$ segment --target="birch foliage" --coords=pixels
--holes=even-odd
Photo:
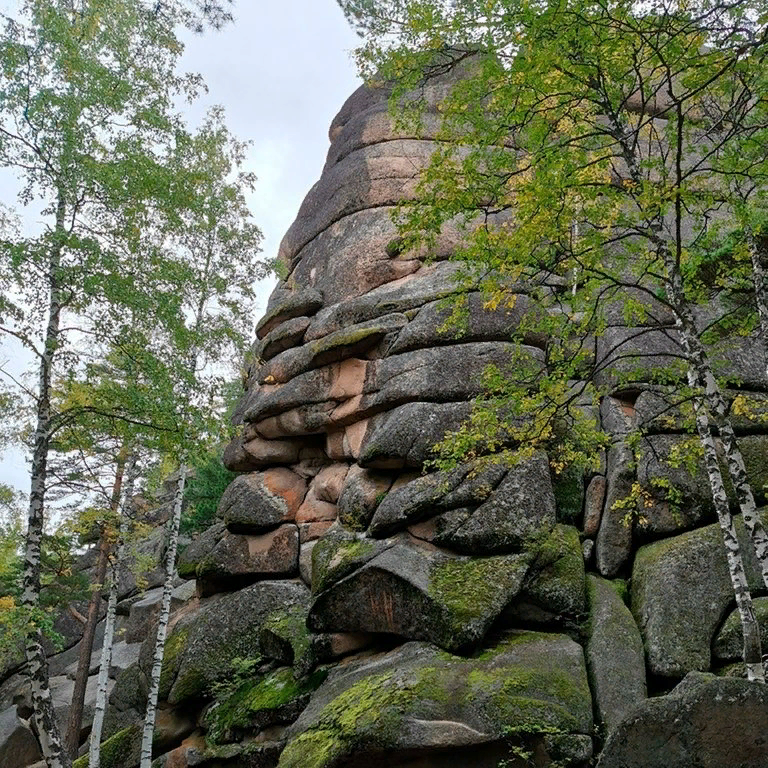
[[[513,457],[537,443],[549,449],[555,471],[565,462],[586,463],[597,439],[589,428],[575,435],[572,421],[579,405],[616,390],[631,391],[641,384],[674,385],[678,401],[696,405],[691,427],[701,440],[716,508],[720,512],[735,592],[748,638],[755,635],[728,526],[729,514],[712,448],[715,433],[723,440],[725,464],[768,587],[768,542],[730,420],[722,385],[741,386],[711,354],[709,343],[748,334],[765,325],[765,228],[768,181],[768,27],[768,7],[762,1],[670,3],[500,0],[338,0],[364,40],[359,59],[373,80],[394,83],[393,110],[400,120],[418,125],[423,111],[419,87],[432,77],[463,70],[440,107],[439,147],[422,178],[416,202],[401,204],[399,221],[407,243],[430,243],[447,221],[466,226],[466,246],[456,255],[466,263],[465,288],[483,286],[493,307],[512,301],[510,285],[533,295],[549,310],[539,326],[548,336],[546,372],[537,375],[486,371],[489,393],[468,424],[446,443],[448,462],[475,446],[482,452],[517,444]],[[645,333],[661,333],[677,346],[678,363],[655,366],[635,350]],[[637,328],[634,338],[592,361],[584,341],[604,334],[612,323]],[[748,641],[745,652],[752,677],[763,679],[758,650]],[[604,311],[618,300],[622,305],[620,321]]]

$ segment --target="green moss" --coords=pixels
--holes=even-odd
[[[382,549],[382,545],[370,539],[356,538],[351,535],[347,538],[331,537],[319,540],[312,553],[313,571],[312,588],[313,592],[318,593],[351,573],[370,559]]]
[[[622,601],[626,605],[629,601],[629,588],[626,580],[622,579],[615,579],[608,581],[609,585],[614,589]]]
[[[294,661],[301,659],[310,651],[311,637],[306,625],[307,610],[299,604],[290,609],[271,614],[263,624],[262,632],[270,632],[291,646]]]
[[[205,719],[208,730],[207,738],[210,743],[217,744],[227,740],[233,732],[263,727],[264,718],[259,716],[266,712],[273,712],[289,704],[296,699],[315,690],[325,678],[326,672],[319,671],[306,680],[298,681],[294,678],[292,670],[287,667],[281,667],[262,679],[254,679],[245,681],[210,708]]]
[[[189,633],[187,629],[182,628],[175,631],[167,638],[164,651],[163,662],[160,676],[159,687],[159,699],[166,699],[174,682],[174,679],[178,671],[180,662],[188,643]]]
[[[330,765],[345,752],[344,743],[332,730],[324,729],[314,729],[301,734],[287,745],[280,758],[279,768],[324,768]]]
[[[142,728],[136,724],[123,729],[101,744],[100,755],[100,762],[101,768],[121,768],[133,762],[138,763],[142,734]],[[89,758],[87,754],[74,761],[73,768],[89,768]]]
[[[197,563],[192,562],[181,559],[178,560],[177,570],[180,577],[186,579],[195,578]]]
[[[448,609],[452,621],[460,627],[467,622],[483,618],[487,613],[489,601],[495,598],[495,591],[488,591],[488,583],[509,583],[522,578],[529,565],[529,559],[511,556],[492,556],[494,557],[449,560],[435,565],[430,574],[428,593],[434,600]]]

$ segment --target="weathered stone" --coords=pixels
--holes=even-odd
[[[637,480],[650,496],[639,511],[636,530],[642,534],[653,535],[676,533],[713,520],[714,514],[711,490],[698,439],[694,436],[654,435],[645,438],[638,448]],[[692,470],[691,455],[694,459]]]
[[[308,765],[326,766],[347,764],[381,766],[404,764],[409,758],[437,768],[461,765],[494,768],[508,754],[505,738],[516,738],[550,760],[541,732],[587,735],[592,730],[592,707],[581,648],[566,636],[513,632],[475,658],[451,657],[424,643],[409,643],[384,656],[351,662],[332,671],[327,681],[317,690],[299,720],[289,730],[289,741],[280,761],[281,768],[304,768]],[[576,765],[572,753],[560,755],[566,765]]]
[[[598,722],[603,725],[607,733],[613,730],[636,705],[647,697],[645,661],[642,639],[631,613],[612,584],[591,574],[588,578],[588,589],[590,609],[589,636],[585,650],[586,659]]]
[[[335,164],[325,169],[324,173],[305,198],[295,220],[283,238],[278,253],[280,259],[287,265],[292,264],[295,256],[307,243],[332,224],[343,217],[364,209],[396,204],[413,195],[421,168],[425,167],[435,146],[433,142],[403,139],[364,147],[351,153]]]
[[[184,549],[178,557],[177,570],[180,577],[186,579],[195,579],[198,565],[210,558],[215,548],[226,532],[226,526],[222,523],[216,523],[206,529]]]
[[[200,699],[208,693],[212,684],[231,675],[231,660],[236,657],[247,659],[257,656],[260,650],[258,638],[260,628],[267,617],[277,610],[305,602],[310,594],[301,582],[285,580],[281,581],[261,581],[232,594],[218,595],[203,601],[198,612],[181,618],[170,631],[167,641],[160,684],[160,697],[173,705]],[[144,642],[141,654],[141,667],[146,670],[150,667],[154,643]]]
[[[333,464],[322,469],[317,475],[312,483],[312,487],[318,499],[334,504],[338,502],[349,468],[349,464]]]
[[[598,533],[604,504],[606,488],[606,478],[602,475],[595,475],[590,481],[586,491],[585,500],[585,510],[583,526],[583,531],[586,536],[594,537]]]
[[[259,339],[263,339],[272,331],[283,323],[298,317],[314,315],[323,305],[323,296],[317,291],[310,288],[302,291],[286,293],[279,303],[270,307],[267,313],[258,323],[256,329],[256,334]]]
[[[636,554],[632,577],[632,610],[643,637],[648,666],[652,673],[667,677],[681,677],[691,671],[707,671],[710,666],[712,639],[734,600],[719,526],[715,524],[641,547]],[[762,579],[751,547],[748,543],[740,518],[735,519],[750,590],[762,589]]]
[[[529,366],[538,370],[543,363],[543,353],[538,349],[505,342],[479,342],[445,348],[419,350],[368,362],[352,359],[301,374],[284,384],[261,388],[264,392],[251,406],[245,415],[246,421],[255,422],[260,433],[271,437],[283,435],[312,434],[358,421],[380,411],[413,401],[460,401],[475,397],[483,390],[482,371],[489,365],[506,366],[515,359],[519,369]],[[321,406],[309,410],[311,420],[304,416],[285,420],[286,414],[303,408],[306,414],[308,406]],[[267,419],[282,414],[284,419],[273,426]]]
[[[144,593],[141,600],[135,602],[131,605],[128,619],[125,628],[124,638],[126,643],[131,644],[139,643],[146,638],[152,625],[156,621],[161,609],[163,588],[159,587]],[[171,611],[181,605],[183,601],[172,596],[171,603]]]
[[[430,546],[403,541],[377,555],[349,576],[337,582],[316,597],[309,615],[308,624],[313,631],[359,631],[395,634],[408,639],[425,639],[451,651],[466,650],[477,646],[495,619],[520,590],[531,559],[527,554],[476,558],[450,556]]]
[[[316,544],[312,551],[311,574],[312,593],[319,593],[347,576],[395,544],[392,540],[376,540],[367,538],[336,525],[328,531]]]
[[[624,436],[631,431],[635,427],[636,419],[636,412],[635,407],[632,401],[616,397],[607,396],[602,398],[600,405],[600,416],[601,426],[603,430],[617,436]]]
[[[273,468],[261,473],[255,473],[238,477],[227,488],[222,496],[218,506],[217,515],[231,531],[242,533],[258,533],[270,530],[286,522],[292,521],[305,496],[307,488],[306,481],[294,472],[284,468]]]
[[[469,402],[446,403],[428,403],[410,403],[376,415],[370,419],[360,448],[358,462],[363,466],[388,469],[407,466],[421,467],[426,460],[433,457],[433,447],[442,440],[448,432],[457,430],[470,416],[472,406]]]
[[[423,537],[460,552],[487,554],[513,551],[521,548],[531,539],[548,534],[555,523],[555,502],[546,456],[541,453],[514,467],[492,465],[479,471],[470,463],[455,470],[424,476],[390,492],[377,509],[370,526],[371,535],[384,536],[441,512],[446,512],[435,520],[434,535]]]
[[[204,720],[207,730],[207,741],[213,745],[241,741],[246,733],[255,733],[269,726],[294,722],[309,701],[309,695],[320,683],[325,675],[318,674],[305,681],[297,682],[290,667],[281,667],[269,673],[261,679],[257,677],[243,682],[229,694],[219,699],[205,714]]]
[[[337,505],[319,499],[316,495],[313,487],[311,486],[302,504],[296,514],[295,522],[300,525],[307,523],[330,521],[336,520],[337,515]]]
[[[0,765],[9,768],[22,768],[35,762],[42,758],[42,754],[36,738],[29,727],[18,718],[15,705],[0,712]]]
[[[260,384],[280,384],[310,370],[351,357],[359,357],[380,342],[386,335],[403,327],[408,321],[403,313],[393,313],[339,330],[321,338],[282,352],[260,368],[258,378]]]
[[[308,587],[312,588],[312,553],[317,542],[317,539],[304,542],[301,542],[300,546],[299,563],[299,573],[302,580]]]
[[[577,530],[570,526],[559,524],[554,527],[551,534],[535,549],[536,556],[527,576],[520,598],[553,613],[562,619],[566,618],[577,621],[584,615],[586,608],[586,587],[584,562]]]
[[[308,317],[296,317],[282,323],[264,337],[256,351],[260,360],[267,361],[286,350],[295,347],[300,344],[311,321]]]
[[[630,328],[617,326],[607,327],[597,339],[597,359],[599,368],[594,380],[599,388],[612,388],[617,391],[631,390],[651,383],[661,370],[668,381],[674,373],[681,381],[685,381],[685,360],[675,331],[644,327]]]
[[[723,660],[741,660],[743,656],[743,635],[740,617],[738,610],[734,609],[727,618],[715,637],[712,648],[714,657]],[[760,631],[761,644],[763,648],[768,648],[768,597],[755,597],[753,601],[753,608]]]
[[[243,443],[243,449],[249,458],[251,463],[256,469],[276,464],[291,464],[297,461],[301,446],[298,441],[284,440],[267,440],[260,437],[255,437]]]
[[[658,389],[640,392],[635,402],[636,420],[637,426],[647,433],[662,433],[691,431],[694,425],[692,406],[690,400],[681,403],[681,397],[672,390]]]
[[[327,306],[365,294],[376,288],[416,272],[423,264],[414,253],[392,254],[389,246],[399,235],[391,217],[395,208],[381,207],[357,212],[341,218],[309,242],[299,253],[291,278],[300,284],[306,284],[322,292]],[[447,250],[457,242],[454,236],[436,249],[445,257]]]
[[[539,330],[525,330],[525,324],[535,329],[536,321],[541,319],[544,313],[527,295],[511,295],[508,304],[502,303],[492,309],[487,307],[487,297],[475,291],[460,299],[453,300],[453,304],[462,319],[451,322],[453,308],[443,306],[442,302],[431,302],[420,309],[414,319],[399,333],[389,353],[396,354],[421,348],[476,341],[506,341],[519,335],[522,343],[532,346],[543,347],[547,336]]]
[[[49,678],[49,683],[53,705],[57,720],[61,729],[65,727],[68,721],[74,688],[74,681],[64,676]],[[86,688],[81,726],[81,739],[86,735],[91,726],[93,719],[98,683],[98,676],[90,676]],[[107,695],[110,694],[115,684],[114,680],[108,680]]]
[[[346,527],[355,530],[365,530],[374,515],[377,508],[386,497],[392,485],[393,478],[388,475],[368,469],[362,468],[355,464],[350,469],[346,476],[344,484],[338,502],[339,519]]]
[[[764,686],[732,678],[717,678],[711,675],[691,673],[668,695],[649,699],[635,710],[610,734],[598,763],[599,768],[722,768],[762,768],[768,764],[768,740],[765,735],[765,724],[768,720],[768,692]]]
[[[274,530],[260,535],[242,535],[225,532],[209,555],[198,563],[195,573],[199,593],[203,596],[246,584],[260,578],[298,575],[299,537],[297,526],[290,524],[285,524]]]
[[[634,458],[630,449],[624,442],[612,446],[608,452],[607,465],[605,503],[596,540],[596,561],[599,573],[608,578],[615,577],[627,562],[631,554],[632,542],[632,508],[627,511],[625,501],[630,498],[635,480]]]
[[[405,312],[435,300],[448,296],[455,291],[457,275],[461,269],[458,264],[447,262],[440,262],[420,269],[417,273],[383,285],[357,298],[330,305],[319,312],[313,321],[304,338],[308,341],[325,336],[330,333],[361,322],[395,312]]]

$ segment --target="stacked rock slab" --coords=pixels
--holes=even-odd
[[[447,325],[443,300],[457,290],[452,255],[461,233],[446,227],[430,255],[404,250],[391,219],[395,204],[413,195],[418,175],[435,147],[437,106],[451,84],[449,79],[432,81],[420,92],[428,108],[418,135],[395,132],[388,114],[387,90],[361,88],[348,100],[331,126],[328,162],[280,247],[287,276],[274,291],[258,327],[243,397],[236,412],[242,432],[225,450],[224,464],[239,474],[221,498],[217,522],[181,554],[179,574],[196,581],[198,597],[174,615],[161,680],[161,712],[196,714],[187,723],[167,728],[156,746],[159,766],[307,768],[429,766],[565,765],[642,766],[643,732],[653,733],[654,765],[718,766],[727,749],[707,728],[736,719],[743,703],[747,724],[761,723],[766,703],[735,676],[724,682],[700,673],[739,673],[740,640],[722,547],[702,477],[671,467],[663,458],[685,449],[683,430],[667,395],[638,375],[629,385],[608,365],[601,383],[607,393],[595,415],[613,441],[595,475],[556,474],[543,451],[514,466],[468,461],[449,471],[423,472],[436,442],[463,423],[482,388],[482,369],[524,356],[531,365],[543,365],[546,338],[531,331],[520,346],[510,341],[522,317],[548,309],[521,288],[513,308],[488,308],[479,293],[467,296],[468,320],[461,333]],[[747,350],[727,355],[724,369],[734,384],[730,399],[750,397],[737,422],[754,488],[768,484],[768,436],[754,417],[768,404],[760,360]],[[120,674],[113,693],[112,753],[131,754],[137,739],[130,713],[139,709],[151,652],[147,643],[136,666]],[[599,360],[609,360],[616,350],[672,354],[668,335],[624,327],[619,296],[614,320],[595,347]],[[745,766],[768,765],[768,749],[757,726],[730,728],[734,754],[744,745]],[[691,703],[699,706],[695,729],[676,740],[668,738],[669,722]],[[638,486],[646,490],[640,516],[617,504]],[[755,563],[747,562],[752,588],[761,589]],[[758,602],[764,632],[768,637],[768,607]],[[639,426],[648,434],[640,444],[627,438]],[[675,507],[664,494],[670,485],[679,491]],[[640,745],[629,763],[623,744]]]

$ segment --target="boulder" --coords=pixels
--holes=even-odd
[[[36,762],[42,758],[42,754],[36,738],[28,725],[18,718],[15,705],[0,712],[0,764],[6,768],[21,768]]]
[[[433,448],[445,437],[446,433],[457,430],[470,416],[472,406],[469,402],[446,403],[417,402],[408,404],[377,414],[370,419],[360,448],[358,462],[363,466],[388,469],[408,467],[421,467],[426,460],[434,457]]]
[[[377,508],[386,497],[390,490],[393,480],[392,476],[353,464],[346,476],[338,501],[339,518],[343,525],[354,530],[366,530]]]
[[[542,348],[546,341],[546,335],[535,328],[537,320],[542,320],[543,312],[528,295],[513,295],[493,308],[488,307],[487,297],[478,292],[472,292],[462,297],[456,297],[448,307],[441,301],[431,302],[422,307],[408,325],[398,335],[389,352],[395,354],[422,348],[477,341],[506,341],[519,336],[521,343]]]
[[[256,335],[258,339],[263,339],[276,328],[286,322],[302,316],[310,316],[316,313],[323,305],[323,296],[316,290],[310,288],[302,291],[288,292],[281,296],[279,301],[269,307],[267,312],[256,326]]]
[[[679,678],[691,671],[707,671],[710,667],[712,642],[716,631],[730,611],[734,599],[720,530],[717,523],[641,547],[637,552],[632,573],[632,611],[642,634],[649,670],[656,675]],[[749,587],[754,591],[762,589],[762,578],[740,519],[735,519]]]
[[[765,732],[765,724],[768,720],[768,691],[765,686],[733,678],[717,678],[709,674],[691,673],[670,694],[649,699],[627,716],[610,734],[598,762],[598,768],[723,768],[764,768],[768,763],[768,739]]]
[[[585,652],[596,717],[607,733],[611,732],[633,708],[647,698],[645,659],[642,638],[632,615],[622,599],[615,585],[596,576],[588,575],[589,609],[588,638]]]
[[[204,596],[250,583],[260,578],[298,575],[299,533],[296,525],[287,524],[262,535],[240,535],[225,531],[209,555],[198,562],[195,573],[199,593]]]
[[[243,475],[235,479],[226,489],[219,502],[217,515],[231,531],[242,533],[259,533],[271,530],[286,522],[292,521],[306,494],[307,487],[305,479],[285,468],[272,468],[263,472]]]
[[[234,593],[216,595],[202,602],[198,612],[180,618],[168,635],[161,679],[160,697],[173,705],[200,699],[208,693],[212,684],[230,675],[232,658],[250,659],[259,654],[259,631],[266,618],[278,609],[304,602],[310,597],[307,589],[300,581],[284,580],[280,581],[262,581]],[[145,673],[151,666],[153,642],[145,642],[142,647],[140,664]]]
[[[599,529],[596,540],[596,562],[599,573],[605,577],[612,578],[616,576],[629,560],[632,550],[632,532],[635,503],[630,500],[635,480],[634,459],[631,449],[625,442],[619,442],[609,449],[607,459],[605,500]]]
[[[314,631],[378,632],[398,635],[407,639],[426,640],[454,652],[467,650],[477,646],[505,606],[519,593],[531,559],[529,554],[509,555],[481,558],[457,557],[423,543],[403,538],[315,597],[308,619],[308,626]]]
[[[728,616],[718,631],[714,640],[712,648],[714,657],[721,660],[743,660],[743,635],[740,616],[738,610],[734,609]],[[753,601],[753,610],[760,629],[761,647],[768,650],[768,597],[755,597]]]
[[[485,468],[467,464],[451,471],[439,472],[419,478],[389,493],[377,508],[370,525],[371,534],[378,537],[388,535],[404,527],[438,515],[418,533],[420,537],[462,553],[479,554],[494,554],[520,550],[532,541],[546,536],[555,524],[556,517],[555,500],[546,456],[541,452],[513,467],[492,464]]]
[[[376,768],[414,763],[442,768],[460,765],[494,768],[509,754],[510,746],[532,747],[547,763],[555,756],[568,766],[585,765],[591,754],[592,706],[581,647],[565,636],[524,632],[507,634],[470,659],[449,655],[426,643],[409,642],[388,654],[350,662],[331,671],[295,724],[288,729],[289,740],[279,762],[280,768],[324,767],[363,764]]]

